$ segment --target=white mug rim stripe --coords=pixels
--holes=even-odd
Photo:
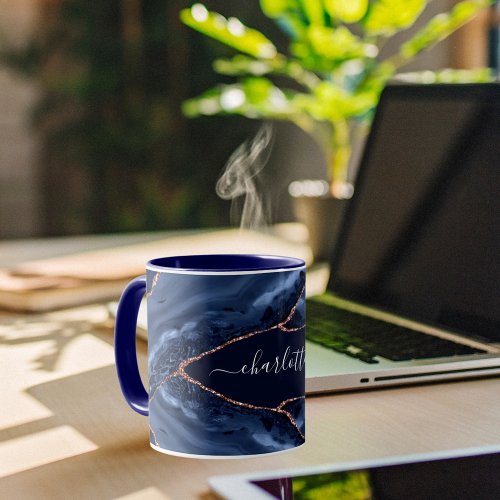
[[[306,269],[306,265],[303,260],[295,257],[285,257],[276,255],[260,254],[190,254],[192,255],[174,256],[169,256],[152,259],[146,263],[146,270],[152,271],[160,273],[177,274],[202,275],[251,275],[302,270]],[[270,266],[257,267],[253,269],[223,268],[219,269],[215,268],[200,268],[184,266],[178,267],[158,264],[157,261],[187,258],[189,259],[198,257],[202,258],[220,257],[227,256],[232,258],[237,257],[254,257],[265,260],[266,259],[272,260],[279,259],[287,260],[291,262],[296,262],[296,264],[285,265],[277,264]]]
[[[298,270],[306,269],[306,265],[291,268],[262,269],[250,270],[233,271],[195,270],[187,270],[170,267],[163,267],[147,263],[146,270],[150,270],[155,272],[173,274],[207,275],[241,275],[273,273],[297,271]]]

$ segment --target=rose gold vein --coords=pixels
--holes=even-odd
[[[298,426],[295,420],[291,414],[289,412],[282,409],[276,409],[275,411],[279,413],[281,413],[287,416],[291,423],[297,431],[303,440],[305,441],[305,437],[304,435]]]
[[[159,389],[163,386],[163,384],[167,382],[172,378],[179,375],[180,368],[174,372],[171,373],[164,377],[155,389],[149,399],[150,403],[154,398],[154,397]]]
[[[289,322],[293,316],[303,295],[304,295],[305,289],[305,283],[299,295],[297,300],[286,319],[277,325],[275,325],[279,328]]]
[[[300,399],[305,399],[305,397],[303,396],[297,396],[299,397],[290,398],[286,400],[285,400],[278,405],[277,408],[280,409],[284,406],[285,406],[289,403]]]
[[[291,328],[287,328],[283,326],[278,326],[279,329],[285,332],[293,332],[301,330],[305,328],[305,325],[300,325],[302,326]]]

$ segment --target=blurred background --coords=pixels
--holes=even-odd
[[[0,225],[0,239],[13,238],[227,226],[230,222],[230,202],[218,199],[214,186],[228,158],[241,142],[254,136],[260,123],[235,116],[186,119],[179,108],[184,99],[197,95],[222,79],[211,69],[214,58],[232,54],[231,50],[185,27],[179,20],[179,11],[193,2],[178,0],[15,0],[0,0]],[[321,153],[309,137],[288,122],[275,125],[276,138],[269,162],[259,180],[269,204],[272,223],[294,220],[286,189],[292,180],[323,177],[325,171]],[[497,18],[493,8],[423,55],[405,70],[494,66],[498,58]],[[262,15],[257,1],[235,0],[206,0],[207,8],[241,19],[246,24],[262,30],[279,45],[280,33],[274,24]],[[420,22],[454,4],[453,0],[433,0]]]

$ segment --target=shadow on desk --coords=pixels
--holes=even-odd
[[[87,307],[87,314],[78,311],[78,316],[72,317],[72,310],[63,311],[56,313],[40,315],[16,315],[0,322],[0,345],[12,347],[42,342],[47,346],[31,362],[31,369],[52,372],[57,371],[57,366],[66,349],[83,335],[88,335],[90,331],[106,343],[113,345],[113,336],[110,329],[105,327],[108,320],[108,314],[103,306]],[[82,317],[88,316],[88,320],[82,319]]]

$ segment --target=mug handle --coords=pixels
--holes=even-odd
[[[120,299],[116,316],[114,346],[116,367],[121,389],[126,400],[133,410],[145,416],[149,414],[148,405],[149,399],[148,394],[143,385],[140,377],[137,360],[136,345],[136,331],[138,314],[141,301],[146,291],[146,276],[140,276],[128,283]]]

